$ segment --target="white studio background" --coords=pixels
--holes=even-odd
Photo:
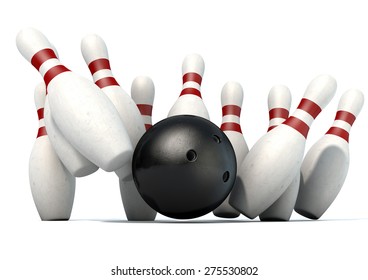
[[[340,279],[347,275],[355,279],[363,279],[363,262],[355,255],[367,249],[368,188],[365,182],[367,149],[366,144],[368,123],[367,106],[364,106],[351,131],[350,144],[351,162],[349,172],[343,188],[335,202],[318,222],[311,222],[294,213],[290,223],[262,223],[241,217],[232,222],[217,219],[211,214],[201,218],[181,223],[158,215],[158,223],[126,223],[116,175],[100,171],[88,177],[77,179],[76,194],[71,222],[41,222],[33,203],[28,181],[28,160],[38,128],[38,123],[33,97],[33,89],[41,80],[41,76],[19,53],[15,44],[16,34],[21,28],[31,26],[43,32],[56,47],[62,62],[71,70],[86,77],[91,77],[80,52],[80,41],[87,33],[98,33],[105,41],[108,48],[112,70],[120,85],[129,93],[131,83],[137,75],[148,75],[154,80],[156,91],[153,113],[153,123],[164,118],[181,91],[181,64],[185,55],[194,52],[201,54],[206,64],[202,85],[202,96],[213,122],[220,125],[221,121],[220,91],[223,85],[231,79],[243,84],[244,97],[241,124],[249,148],[264,134],[268,126],[267,95],[273,84],[285,84],[290,88],[293,98],[291,112],[295,109],[311,79],[322,73],[334,75],[338,85],[336,96],[315,121],[308,136],[307,149],[325,133],[333,121],[340,96],[348,89],[355,87],[368,94],[368,16],[365,1],[111,1],[18,1],[14,0],[1,9],[2,51],[2,125],[1,166],[3,182],[0,189],[1,231],[1,256],[8,261],[0,271],[1,279],[19,279],[28,276],[44,279],[110,279],[109,268],[117,265],[143,267],[172,265],[199,268],[203,266],[260,266],[260,279],[309,279],[313,276]]]

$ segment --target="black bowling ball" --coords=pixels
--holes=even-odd
[[[144,134],[136,146],[133,157],[133,175],[138,191],[147,203],[158,212],[168,217],[179,219],[189,219],[199,217],[212,211],[223,202],[232,189],[236,176],[236,160],[233,148],[226,135],[213,123],[203,118],[189,115],[181,115],[167,118],[157,123]]]

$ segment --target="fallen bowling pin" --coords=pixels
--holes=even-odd
[[[306,138],[311,124],[323,109],[330,101],[334,95],[336,90],[336,83],[335,79],[327,75],[320,75],[311,81],[306,90],[304,96],[296,110],[286,121],[273,129],[259,139],[251,149],[239,169],[238,178],[231,193],[229,203],[236,209],[246,216],[252,219],[259,215],[274,203],[278,199],[291,183],[300,168],[303,158],[305,147]]]
[[[76,180],[64,166],[57,155],[48,137],[44,122],[44,104],[46,95],[36,87],[35,94],[35,101],[39,122],[39,127],[37,137],[32,149],[29,161],[29,181],[33,199],[40,217],[43,220],[69,220],[73,206],[75,191],[75,186]]]
[[[228,82],[223,86],[221,94],[222,114],[222,120],[221,129],[229,139],[234,149],[235,154],[237,163],[237,166],[240,166],[249,150],[246,142],[242,133],[240,122],[240,117],[243,100],[243,90],[240,84],[236,82]],[[213,212],[214,216],[225,218],[234,218],[238,217],[240,213],[229,204],[229,200],[230,194],[229,194],[222,204],[216,208]]]
[[[288,221],[290,218],[295,205],[296,200],[299,188],[300,176],[300,171],[298,170],[295,177],[285,191],[272,205],[259,215],[260,221]],[[269,119],[269,123],[268,132],[274,128],[279,125],[283,122],[288,118],[291,102],[291,94],[289,89],[285,86],[281,85],[278,85],[271,88],[268,97]]]
[[[79,152],[89,160],[106,171],[114,171],[129,163],[132,157],[133,148],[126,130],[115,107],[108,98],[94,83],[85,78],[75,74],[61,64],[52,48],[53,47],[45,36],[37,30],[32,28],[27,28],[20,31],[17,36],[16,42],[18,49],[23,56],[28,61],[39,71],[43,78],[47,88],[48,98],[50,108],[54,120],[61,132],[65,137]]]
[[[301,180],[300,188],[295,207],[295,211],[303,216],[312,219],[319,219],[331,205],[340,191],[347,175],[350,161],[349,154],[349,132],[364,103],[364,96],[362,92],[356,89],[351,89],[343,94],[340,99],[335,119],[331,127],[324,136],[311,147],[304,158],[301,168],[302,179]]]

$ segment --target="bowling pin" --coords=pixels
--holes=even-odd
[[[364,103],[364,97],[362,92],[356,89],[351,89],[343,94],[340,99],[335,119],[331,127],[324,136],[311,147],[307,153],[302,164],[301,169],[302,178],[301,179],[300,189],[295,207],[295,211],[304,216],[311,219],[319,219],[331,205],[340,191],[343,185],[348,172],[349,162],[349,132]]]
[[[29,161],[29,180],[33,199],[40,217],[43,220],[69,220],[74,202],[75,186],[75,179],[64,166],[55,152],[48,137],[44,122],[44,113],[45,91],[40,90],[38,85],[35,91],[35,101],[39,122],[39,127],[37,137],[32,149]]]
[[[114,77],[111,70],[107,47],[103,39],[99,36],[95,34],[91,34],[84,37],[81,42],[81,51],[85,61],[91,73],[95,83],[108,97],[114,105],[118,112],[123,123],[127,130],[131,142],[134,149],[139,140],[145,131],[145,127],[139,111],[136,105],[129,95],[122,89]],[[123,178],[131,175],[131,164],[130,164],[121,169],[115,171],[119,178]]]
[[[87,159],[76,150],[65,138],[56,125],[52,117],[49,107],[47,95],[46,97],[44,111],[44,118],[45,126],[47,130],[49,139],[55,151],[60,159],[64,165],[68,170],[74,177],[81,177],[89,175],[93,173],[98,170],[98,167]],[[42,82],[35,88],[39,93],[46,95],[46,87],[44,82]]]
[[[138,108],[132,99],[120,86],[114,77],[111,70],[107,47],[103,39],[99,36],[95,34],[90,34],[83,38],[81,44],[81,51],[85,61],[91,73],[95,83],[108,97],[114,105],[118,112],[123,123],[127,130],[129,137],[134,148],[141,137],[146,131],[144,123]],[[131,159],[129,164],[115,171],[119,178],[119,183],[124,208],[128,220],[154,220],[156,213],[141,197],[136,187],[132,176]]]
[[[190,54],[185,57],[182,66],[182,75],[183,85],[181,93],[179,97],[174,104],[170,110],[168,116],[182,115],[185,114],[199,116],[204,118],[209,119],[209,115],[208,111],[203,102],[201,94],[201,84],[205,66],[203,59],[200,55],[196,54]]]
[[[237,166],[240,166],[249,150],[246,142],[242,133],[240,122],[240,117],[243,100],[243,89],[239,83],[230,81],[225,84],[222,89],[221,95],[222,113],[222,123],[220,128],[226,135],[230,141],[234,149],[235,154],[237,162]],[[218,217],[229,218],[234,218],[238,217],[240,213],[236,210],[229,204],[229,200],[230,194],[229,195],[220,206],[217,207],[213,212],[214,215]]]
[[[45,82],[41,82],[35,89],[40,92],[38,93],[46,95],[44,110],[44,120],[49,139],[53,147],[59,158],[71,174],[75,177],[83,177],[91,174],[98,170],[98,167],[87,159],[76,150],[65,138],[62,134],[52,118],[49,108]],[[55,53],[56,57],[59,58],[56,48],[52,45],[52,49]]]
[[[95,84],[83,77],[76,75],[59,62],[55,54],[49,41],[42,33],[35,29],[31,28],[26,28],[19,32],[16,39],[16,43],[19,51],[42,75],[46,85],[50,110],[55,123],[61,132],[70,143],[84,156],[89,160],[106,171],[114,171],[129,163],[133,152],[133,148],[125,128],[116,109],[108,98]]]
[[[296,110],[285,122],[279,125],[260,138],[250,150],[239,169],[238,178],[231,193],[229,203],[235,208],[246,216],[252,219],[259,215],[274,203],[278,199],[291,183],[300,168],[304,154],[306,138],[311,124],[321,111],[330,101],[334,95],[336,90],[336,83],[335,79],[327,75],[320,75],[311,81],[306,90],[304,96]]]
[[[140,112],[144,122],[146,130],[152,127],[152,112],[155,94],[155,89],[152,80],[148,77],[143,76],[139,76],[134,79],[132,83],[131,90],[131,97],[136,104]]]
[[[265,211],[259,215],[260,221],[288,221],[290,218],[295,205],[296,200],[299,187],[300,175],[299,169],[295,177],[287,188],[285,192]],[[289,90],[286,86],[278,85],[271,88],[268,97],[269,121],[269,125],[268,132],[280,124],[288,118],[291,102],[291,94]]]
[[[120,187],[120,191],[126,216],[129,221],[151,221],[155,220],[157,212],[150,207],[143,199],[137,189],[134,181],[132,177],[119,179]],[[152,108],[155,94],[154,85],[150,78],[141,76],[134,79],[131,88],[131,96],[140,111],[147,131],[152,126]]]

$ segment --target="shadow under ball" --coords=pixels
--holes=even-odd
[[[234,150],[226,135],[213,123],[201,117],[189,115],[180,115],[167,118],[157,123],[144,134],[138,143],[134,152],[132,166],[135,183],[139,192],[144,200],[155,210],[165,216],[178,219],[189,219],[202,216],[210,212],[222,203],[231,191],[235,181],[237,168]]]

